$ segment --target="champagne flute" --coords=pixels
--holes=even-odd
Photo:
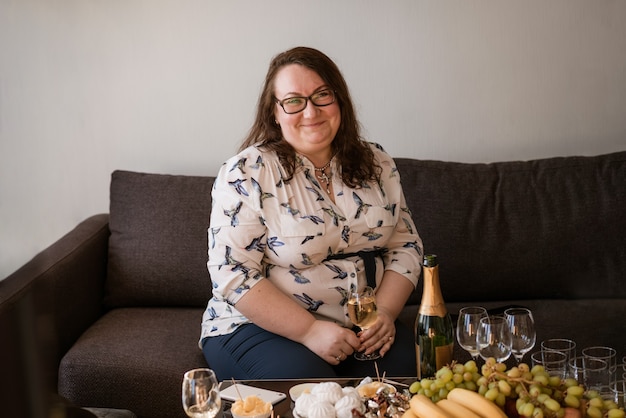
[[[491,357],[495,358],[496,362],[503,362],[509,358],[511,354],[512,336],[508,323],[504,316],[490,316],[481,318],[477,334],[477,340],[479,348],[479,355],[485,360]]]
[[[374,290],[371,287],[367,286],[361,291],[357,291],[351,292],[350,297],[347,304],[349,317],[353,324],[364,330],[368,329],[372,325],[377,321],[377,310]],[[361,352],[355,353],[354,356],[357,360],[372,360],[380,358],[378,351],[368,354]]]
[[[185,372],[182,385],[182,400],[183,408],[187,416],[194,418],[213,418],[217,416],[221,409],[221,401],[218,382],[214,372],[210,369],[206,368],[199,368]]]
[[[477,361],[479,354],[479,348],[477,342],[477,333],[480,322],[480,319],[488,316],[487,310],[485,308],[476,306],[462,307],[459,312],[456,332],[459,345],[470,354],[474,361]]]
[[[508,308],[504,313],[511,331],[512,337],[512,343],[511,350],[516,360],[518,365],[522,362],[523,356],[535,346],[536,338],[536,334],[532,312],[528,309],[524,308]]]

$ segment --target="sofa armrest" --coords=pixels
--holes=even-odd
[[[30,379],[25,371],[33,370],[36,375],[30,377],[42,380],[46,387],[56,390],[58,368],[61,358],[82,333],[103,314],[104,283],[107,272],[108,238],[110,234],[108,226],[109,214],[99,214],[86,219],[15,272],[0,282],[0,334],[13,337],[5,340],[0,351],[2,363],[7,362],[7,367],[23,374],[16,380]],[[18,354],[17,358],[13,356],[7,357],[3,354]]]

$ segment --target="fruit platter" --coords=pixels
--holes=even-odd
[[[409,386],[398,387],[391,381],[367,378],[353,387],[331,382],[309,385],[293,399],[293,417],[298,418],[522,418],[625,418],[625,411],[613,401],[603,399],[596,391],[588,390],[574,379],[549,375],[542,366],[529,367],[525,362],[507,369],[507,364],[497,362],[490,357],[480,368],[473,360],[463,363],[454,362],[439,369],[433,377],[416,380]]]
[[[596,391],[588,390],[575,379],[549,375],[541,365],[531,367],[524,363],[508,368],[506,364],[497,362],[491,357],[479,368],[473,360],[463,363],[454,363],[440,368],[432,378],[425,378],[415,382],[408,388],[412,395],[410,413],[401,418],[457,418],[516,418],[521,417],[544,418],[623,418],[626,414],[613,400],[604,400]]]

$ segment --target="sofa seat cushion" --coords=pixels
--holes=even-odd
[[[91,407],[103,407],[130,410],[139,416],[160,417],[185,416],[181,404],[181,385],[184,372],[197,367],[208,367],[198,344],[200,322],[203,310],[199,308],[120,308],[107,313],[85,332],[62,359],[59,371],[59,393],[77,405]],[[143,389],[147,385],[151,386],[149,390]]]
[[[566,338],[574,340],[577,344],[578,356],[583,348],[591,346],[608,346],[617,349],[619,362],[626,353],[626,321],[616,319],[623,318],[626,311],[626,299],[582,299],[574,300],[560,299],[552,300],[540,299],[528,300],[524,299],[500,301],[477,301],[461,303],[447,303],[446,306],[452,317],[455,326],[458,313],[463,306],[482,306],[490,310],[500,311],[506,306],[521,306],[529,308],[533,313],[537,335],[535,347],[530,352],[539,351],[541,341],[553,338]],[[414,305],[405,307],[399,319],[412,326],[414,322],[419,306]],[[455,359],[465,361],[471,358],[455,341],[454,354]],[[524,362],[530,362],[530,355],[524,357]]]

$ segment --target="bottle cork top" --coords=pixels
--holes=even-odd
[[[424,260],[423,265],[426,267],[433,267],[437,266],[438,262],[437,261],[437,255],[433,254],[429,254],[424,256]]]

